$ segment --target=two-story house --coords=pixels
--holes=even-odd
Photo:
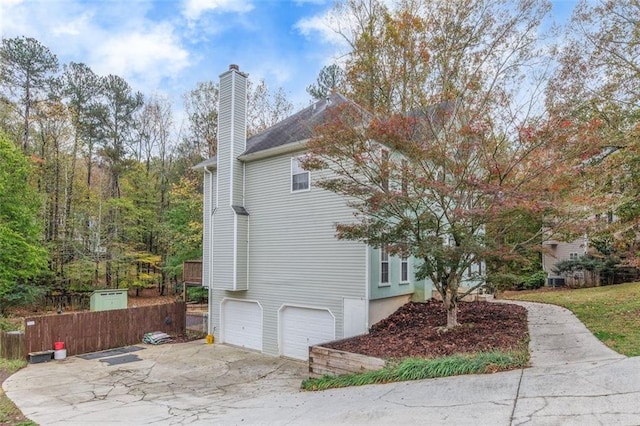
[[[431,297],[432,291],[430,282],[415,281],[413,259],[394,256],[357,242],[336,239],[335,224],[353,220],[353,213],[342,197],[313,185],[320,172],[305,171],[298,162],[315,127],[323,123],[331,106],[348,101],[338,93],[317,102],[259,134],[246,139],[247,77],[235,64],[220,76],[217,155],[195,166],[204,173],[203,285],[209,288],[209,331],[219,341],[275,355],[307,360],[310,345],[366,333],[371,325],[384,318],[411,299],[424,300]]]

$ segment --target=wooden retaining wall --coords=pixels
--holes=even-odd
[[[182,302],[96,312],[77,312],[26,318],[25,323],[25,354],[53,349],[54,342],[63,341],[67,350],[67,356],[88,353],[140,343],[146,332],[161,331],[170,335],[176,335],[185,333],[185,325],[186,305]]]
[[[329,375],[333,376],[345,374],[362,373],[368,371],[374,371],[379,370],[385,367],[386,362],[382,359],[319,346],[312,346],[309,350],[309,373],[310,377],[320,377],[324,375]]]
[[[8,332],[0,331],[0,358],[11,360],[25,359],[27,354],[26,353],[25,336],[23,332],[18,331]]]

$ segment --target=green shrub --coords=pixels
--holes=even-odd
[[[517,288],[518,284],[522,281],[522,276],[517,274],[509,273],[491,273],[487,278],[487,283],[486,285],[490,292],[494,293],[498,291],[512,290]]]
[[[544,286],[546,282],[547,276],[546,272],[542,271],[538,271],[526,277],[523,282],[519,285],[519,289],[527,290],[531,290],[540,288]]]
[[[187,287],[187,301],[194,301],[198,303],[205,303],[208,299],[208,289],[200,286],[195,287]]]
[[[4,332],[13,331],[19,331],[23,329],[23,324],[21,318],[12,318],[0,317],[0,331],[6,331]]]

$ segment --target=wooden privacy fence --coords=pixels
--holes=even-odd
[[[25,353],[36,352],[53,349],[55,342],[63,342],[69,356],[125,346],[140,343],[146,332],[161,331],[170,335],[184,334],[185,330],[185,323],[186,305],[182,301],[174,303],[96,312],[78,312],[27,318],[25,320]]]
[[[207,325],[208,319],[208,312],[195,312],[191,311],[186,313],[186,330],[198,332],[206,333],[208,329]]]
[[[26,359],[25,344],[25,337],[24,333],[17,331],[8,332],[0,331],[0,358],[12,360],[22,359]]]

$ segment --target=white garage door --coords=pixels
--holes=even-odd
[[[308,348],[313,345],[328,342],[335,339],[335,320],[332,314],[327,309],[316,309],[286,306],[280,309],[280,328],[281,354],[284,356],[304,360],[308,360]]]
[[[222,342],[255,350],[262,351],[262,307],[256,302],[232,300],[223,300],[221,311],[221,326],[222,330],[221,337]]]

